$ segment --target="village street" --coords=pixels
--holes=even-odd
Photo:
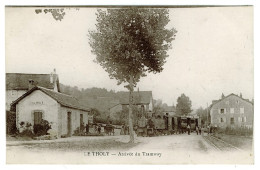
[[[135,164],[146,163],[152,164],[161,163],[171,164],[182,163],[189,163],[193,164],[206,163],[228,163],[233,162],[248,163],[252,155],[248,152],[234,152],[236,151],[228,152],[218,151],[211,145],[200,135],[193,133],[190,135],[185,134],[154,137],[138,137],[135,144],[128,144],[127,141],[129,136],[111,136],[89,137],[75,137],[44,141],[7,141],[7,162],[10,163],[77,163],[84,163],[88,164],[97,163],[137,163]]]

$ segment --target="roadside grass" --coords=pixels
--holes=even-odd
[[[219,134],[215,134],[214,136],[232,145],[244,150],[252,150],[252,143],[253,139],[250,137],[239,136],[233,135]]]
[[[24,136],[24,137],[13,136],[7,135],[6,137],[6,141],[32,141],[33,140],[32,137],[28,137]]]
[[[88,140],[84,139],[80,141],[53,142],[43,143],[23,143],[19,145],[22,146],[27,149],[40,151],[39,150],[68,151],[98,151],[117,150],[127,150],[138,145],[138,143],[125,143],[118,141],[114,139],[96,139]]]

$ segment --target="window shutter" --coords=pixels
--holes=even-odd
[[[246,122],[246,115],[244,118],[244,122]]]
[[[227,109],[225,107],[224,110],[224,114],[226,114]]]
[[[220,109],[218,109],[218,113],[220,114]]]

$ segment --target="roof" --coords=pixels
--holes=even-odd
[[[40,90],[41,91],[55,100],[62,105],[68,107],[80,110],[86,111],[90,111],[90,109],[80,103],[76,98],[69,95],[57,92],[54,91],[43,87],[36,86],[30,90],[16,100],[11,104],[11,107],[15,106],[17,103],[30,94],[34,91],[36,90]]]
[[[52,83],[50,82],[50,78],[51,74],[35,74],[17,73],[6,73],[6,90],[28,90],[29,88],[29,80],[33,80],[35,85],[38,86],[44,87],[48,89],[54,89],[54,83]],[[60,91],[58,76],[57,74],[53,74],[53,80],[57,80],[56,81],[58,87],[58,91]]]
[[[176,109],[172,106],[168,106],[163,108],[163,112],[176,112]]]
[[[136,91],[134,92],[133,93],[133,97],[134,99],[133,104],[149,104],[151,102],[152,96],[152,91]],[[129,92],[117,92],[117,96],[119,97],[119,103],[122,104],[129,104]]]
[[[214,105],[227,98],[233,95],[234,96],[235,96],[253,105],[254,104],[247,99],[245,99],[235,94],[231,93],[231,94],[221,99],[217,100],[213,100],[214,103],[209,106],[210,109],[213,105]]]

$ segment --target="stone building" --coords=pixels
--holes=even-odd
[[[6,73],[6,110],[10,111],[10,104],[36,85],[39,86],[56,91],[56,92],[60,92],[59,78],[57,74],[55,68],[54,71],[50,74],[35,74],[15,73]]]
[[[254,110],[253,103],[251,102],[247,99],[242,98],[242,94],[239,96],[232,93],[232,94],[229,95],[225,97],[222,93],[222,95],[221,99],[217,100],[213,100],[211,105],[210,108],[210,113],[211,123],[214,127],[215,126],[223,128],[230,127],[245,127],[252,128],[253,126],[254,114]]]
[[[33,125],[38,124],[43,120],[47,120],[51,124],[52,130],[57,137],[66,136],[71,136],[77,128],[80,128],[80,125],[88,123],[88,114],[90,110],[84,106],[75,98],[71,96],[48,89],[43,87],[35,86],[16,100],[11,104],[11,111],[16,112],[16,125],[20,132],[22,130],[20,126],[21,123],[31,123],[33,127]]]
[[[152,111],[154,106],[153,101],[152,91],[138,91],[140,90],[133,92],[133,102],[134,106],[142,110],[143,112]],[[116,113],[123,111],[125,109],[129,108],[129,92],[117,92],[117,94],[119,97],[119,102],[113,106],[109,108],[110,117],[113,119]]]

